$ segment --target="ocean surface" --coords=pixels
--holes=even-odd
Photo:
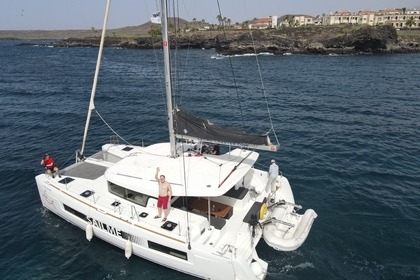
[[[226,126],[235,126],[256,132],[267,132],[270,128],[270,116],[281,147],[278,153],[261,152],[258,168],[268,169],[271,157],[277,160],[281,170],[291,183],[297,203],[315,210],[319,215],[307,240],[302,247],[293,252],[275,252],[261,240],[258,246],[260,257],[270,263],[267,280],[280,279],[420,279],[420,54],[333,56],[292,55],[288,56],[257,56],[264,83],[260,81],[255,57],[242,56],[217,60],[211,58],[215,50],[183,50],[171,54],[180,63],[174,63],[177,73],[173,84],[177,104],[186,110]],[[123,251],[95,238],[90,242],[85,239],[85,232],[64,221],[42,207],[34,177],[43,171],[40,161],[43,154],[48,152],[56,159],[59,166],[64,167],[74,161],[74,154],[81,146],[98,49],[84,48],[53,48],[38,46],[17,46],[23,41],[0,41],[0,206],[0,279],[8,280],[39,279],[91,279],[95,280],[146,279],[195,279],[134,256],[127,260]],[[95,101],[96,109],[109,126],[127,142],[146,145],[168,139],[163,81],[162,52],[158,50],[105,49]],[[113,133],[95,112],[91,121],[85,154],[92,154],[108,141]]]

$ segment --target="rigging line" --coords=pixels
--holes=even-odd
[[[185,201],[187,212],[186,218],[187,224],[187,233],[188,245],[188,249],[191,249],[190,236],[190,218],[188,210],[188,193],[187,182],[186,169],[185,158],[185,154],[183,150],[183,146],[181,146],[182,150],[182,157],[184,181],[185,196],[182,198],[186,200]],[[185,143],[183,137],[181,137],[182,143]]]
[[[176,15],[175,8],[179,6],[177,1],[176,5],[174,0],[168,2],[168,8],[167,6],[168,15],[167,24],[168,22],[168,32],[172,31],[169,28],[171,25],[173,26],[173,33],[172,38],[173,38],[172,42],[174,42],[174,50],[169,49],[169,60],[171,61],[170,66],[170,76],[172,87],[172,93],[171,97],[173,104],[177,104],[175,102],[179,86],[178,83],[179,80],[178,75],[178,69],[179,67],[177,61],[180,60],[176,58],[180,55],[178,55],[178,39],[177,32],[179,28],[179,16]],[[169,16],[169,13],[172,13],[172,17]],[[172,41],[169,37],[169,43]],[[172,19],[172,24],[170,23]]]
[[[75,156],[74,155],[73,153],[60,167],[59,169],[61,170],[63,167],[64,166],[65,166],[68,161]]]
[[[178,91],[177,92],[177,96],[179,99],[179,105],[182,105],[182,100],[184,96],[185,91],[184,90],[186,87],[185,82],[182,82],[188,80],[186,79],[188,72],[184,69],[188,69],[190,56],[190,52],[191,48],[190,47],[191,37],[189,37],[188,40],[188,47],[186,51],[186,56],[185,63],[182,67],[181,64],[181,59],[177,59],[177,70],[178,68],[177,75],[177,87]],[[177,50],[179,50],[178,47]],[[180,56],[180,55],[181,54],[177,55]]]
[[[185,69],[181,65],[181,54],[179,46],[179,38],[178,34],[181,29],[181,24],[179,10],[179,4],[178,0],[176,0],[176,5],[174,0],[173,1],[173,10],[174,32],[174,54],[171,65],[171,77],[175,86],[174,89],[174,93],[172,96],[174,104],[182,104],[182,101],[185,83],[182,82],[186,80],[185,78],[187,73],[181,69]],[[189,58],[189,52],[190,48],[188,48],[186,57]],[[185,70],[188,66],[188,59],[186,60]],[[178,97],[179,101],[175,102]]]
[[[163,85],[165,84],[165,74],[163,68],[160,67],[159,64],[160,59],[157,58],[157,50],[156,50],[154,42],[155,35],[153,32],[152,40],[153,44],[153,48],[155,55],[155,62],[160,82],[159,84],[161,92],[161,96],[163,101],[162,103],[164,106],[164,112],[168,115],[167,109],[166,90]],[[160,10],[160,15],[162,18],[163,14],[163,10],[162,12],[163,7],[160,7],[159,12]],[[159,34],[161,37],[163,30],[162,26],[160,23],[160,34]],[[158,6],[158,3],[155,4]],[[161,46],[162,48],[162,43]],[[160,47],[159,50],[161,49]]]
[[[231,175],[237,168],[238,167],[242,164],[242,162],[250,156],[253,152],[254,151],[249,151],[248,155],[245,157],[236,165],[234,167],[231,171],[219,185],[219,189],[222,184],[223,186],[223,184]]]
[[[225,165],[223,163],[219,163],[215,161],[210,159],[206,156],[203,156],[204,159],[209,161],[210,162],[219,166]]]
[[[184,65],[181,65],[181,62],[183,62],[183,60],[179,59],[177,64],[178,66],[178,73],[177,86],[178,92],[177,96],[179,100],[177,104],[181,105],[182,106],[183,99],[185,95],[186,82],[184,82],[188,80],[186,78],[188,74],[187,70],[189,65],[191,45],[190,45],[192,37],[193,36],[188,36],[187,49],[185,63]],[[179,31],[181,31],[180,21],[181,19],[179,15],[179,5],[177,5],[178,11],[178,16],[177,18],[179,22]],[[188,14],[188,10],[186,6],[185,9],[189,18],[192,17]],[[178,2],[180,0],[177,0],[177,4]],[[184,28],[184,32],[185,34],[185,30]],[[185,5],[184,1],[183,4]],[[186,28],[186,26],[183,27]],[[181,55],[180,53],[179,56]]]
[[[230,70],[231,68],[232,78],[233,78],[235,91],[237,96],[240,113],[241,116],[243,129],[245,129],[244,115],[243,114],[242,105],[240,101],[239,95],[238,88],[234,71],[233,67],[232,60],[231,56],[228,56],[229,60]],[[219,0],[217,0],[218,10],[219,10],[219,14],[221,21],[223,29],[222,28],[225,41],[227,41],[226,31],[225,28],[225,24],[223,20],[222,22],[223,18],[221,12],[220,3],[219,5]]]
[[[105,13],[99,48],[97,60],[95,70],[94,79],[92,87],[89,105],[89,109],[87,115],[82,143],[80,155],[83,156],[84,151],[86,143],[89,127],[91,115],[92,112],[95,108],[95,103],[94,103],[96,92],[97,85],[102,58],[103,50],[105,39],[109,13],[111,2],[111,0],[107,0],[106,8]]]
[[[179,99],[178,105],[182,105],[182,100],[184,96],[184,92],[185,82],[182,81],[186,81],[187,71],[183,70],[184,69],[188,69],[188,63],[190,55],[189,54],[190,49],[189,45],[190,41],[190,37],[189,36],[188,42],[187,55],[186,53],[185,65],[181,67],[181,60],[180,58],[176,61],[177,69],[177,78],[176,82],[178,91],[177,92],[177,96]],[[176,48],[177,52],[177,56],[179,57],[181,56],[178,46],[178,40],[177,42]],[[179,10],[178,12],[178,22],[179,20]]]
[[[158,75],[158,79],[160,82],[158,83],[160,88],[161,95],[163,102],[164,106],[164,110],[167,116],[167,110],[165,94],[165,90],[163,86],[164,84],[164,74],[161,68],[160,66],[159,68],[159,60],[157,56],[157,51],[155,47],[154,35],[151,36],[151,37],[153,48],[155,59],[155,63]]]
[[[178,104],[175,101],[177,97],[179,90],[179,80],[180,82],[179,73],[179,60],[180,53],[179,55],[178,40],[178,31],[180,22],[179,19],[179,7],[178,2],[177,0],[175,5],[175,0],[172,0],[172,6],[174,33],[174,43],[175,47],[174,51],[174,55],[172,59],[171,68],[171,79],[173,79],[173,86],[174,84],[172,99],[174,104]]]
[[[115,131],[104,119],[99,113],[96,109],[95,111],[96,113],[108,128],[119,138],[127,144],[130,145],[130,143],[128,142]]]
[[[267,110],[270,123],[271,129],[278,145],[279,145],[279,141],[273,125],[272,117],[268,102],[265,86],[262,75],[261,70],[261,69],[257,53],[256,52],[256,48],[255,43],[251,29],[249,29],[250,33],[250,35],[254,51],[259,76],[261,84],[261,87],[264,98],[266,105]]]
[[[190,50],[189,44],[190,40],[189,38],[187,52],[185,61],[185,65],[182,66],[181,63],[183,61],[181,58],[181,54],[179,46],[179,38],[178,34],[181,29],[181,25],[178,0],[177,1],[177,9],[176,14],[173,19],[177,21],[177,27],[175,31],[175,61],[174,65],[176,66],[175,70],[176,84],[176,95],[174,95],[174,103],[176,104],[182,105],[182,100],[184,96],[184,92],[185,84],[187,73],[184,69],[188,69],[188,63],[190,55],[189,56]],[[176,103],[175,103],[175,98],[177,98],[180,100]]]
[[[151,23],[150,26],[149,32],[152,43],[152,45],[155,61],[158,83],[160,88],[161,96],[163,101],[162,104],[164,104],[164,111],[167,116],[167,110],[166,101],[165,90],[163,86],[165,84],[164,81],[164,74],[162,70],[162,67],[159,66],[158,51],[156,48],[156,43],[159,43],[159,40],[155,40],[159,32],[162,33],[161,29],[154,27],[158,26]],[[158,0],[156,0],[156,11],[161,11],[158,4]]]
[[[204,159],[218,166],[219,167],[218,178],[219,182],[221,178],[222,165],[223,166],[224,164],[223,163],[219,163],[213,160],[210,160],[208,157],[204,156],[203,155],[203,159]]]

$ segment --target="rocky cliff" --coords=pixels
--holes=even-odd
[[[266,32],[258,31],[230,37],[222,35],[218,35],[216,39],[216,48],[219,52],[224,53],[233,54],[251,52],[261,53],[262,52],[270,52],[276,54],[286,53],[315,54],[327,54],[331,53],[344,54],[367,53],[411,52],[420,52],[420,46],[419,41],[409,44],[398,37],[397,31],[392,26],[381,26],[373,27],[369,26],[359,27],[344,27],[340,26],[314,27],[298,28],[289,28],[270,31]]]
[[[399,36],[396,29],[390,26],[311,26],[313,27],[283,28],[277,30],[231,31],[222,32],[210,31],[187,33],[170,37],[170,46],[181,48],[215,48],[218,53],[227,54],[236,54],[270,52],[276,54],[288,53],[311,54],[328,54],[385,53],[420,52],[420,36],[405,38]],[[109,47],[135,48],[139,49],[160,48],[162,43],[160,37],[144,37],[131,39],[116,37],[107,37],[105,45]],[[70,38],[65,40],[52,43],[53,46],[62,47],[80,46],[87,47],[96,47],[99,43],[99,38]]]

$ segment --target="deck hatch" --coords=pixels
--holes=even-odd
[[[167,221],[160,227],[169,231],[172,231],[177,225],[178,224],[170,221]]]
[[[114,201],[114,202],[110,204],[115,207],[116,207],[120,205],[121,203],[118,201]]]
[[[70,177],[66,177],[66,178],[60,180],[59,183],[66,184],[67,184],[75,180],[75,179]]]
[[[145,212],[142,212],[139,216],[143,218],[147,217],[149,214]]]
[[[82,193],[80,195],[86,198],[92,195],[93,193],[94,195],[94,191],[88,190],[87,190]]]

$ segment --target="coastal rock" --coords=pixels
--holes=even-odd
[[[357,53],[360,52],[369,52],[376,53],[383,52],[388,50],[393,49],[397,46],[398,40],[398,36],[396,30],[391,26],[385,25],[387,26],[364,27],[357,29],[350,33],[340,36],[334,38],[328,39],[323,42],[325,49],[341,49],[349,51],[350,50]]]
[[[284,28],[268,30],[245,30],[208,31],[181,33],[175,36],[170,36],[170,46],[180,48],[215,48],[218,53],[229,55],[251,53],[260,53],[267,52],[275,54],[291,53],[300,54],[342,54],[416,52],[420,52],[420,40],[411,38],[407,39],[399,37],[396,29],[391,26],[361,26],[339,25],[337,26],[313,26],[290,28]],[[147,36],[134,38],[106,37],[105,46],[110,47],[141,49],[161,48],[162,41],[159,36]],[[91,38],[71,38],[51,43],[51,45],[58,47],[99,47],[100,38]]]
[[[396,30],[391,26],[379,26],[375,27],[367,26],[357,28],[347,27],[346,29],[342,27],[311,27],[275,30],[266,32],[260,31],[253,32],[252,36],[246,34],[236,37],[217,36],[217,50],[224,54],[235,54],[247,52],[270,52],[277,54],[286,52],[299,53],[317,54],[338,53],[342,54],[357,53],[381,53],[389,51],[399,51],[398,38]]]

